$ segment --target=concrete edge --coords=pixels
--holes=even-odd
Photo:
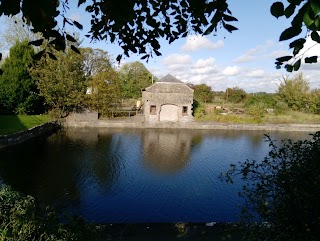
[[[48,122],[38,126],[36,126],[27,130],[10,135],[1,135],[0,138],[0,149],[3,148],[14,145],[19,144],[23,142],[33,138],[56,130],[60,128],[60,125],[55,121],[51,121],[53,122]]]
[[[149,129],[147,128],[162,129],[188,129],[211,130],[227,129],[232,130],[254,130],[277,131],[320,131],[320,124],[236,124],[220,123],[204,122],[172,123],[168,122],[160,123],[152,123],[123,121],[107,120],[98,120],[93,122],[89,121],[85,122],[65,122],[60,124],[65,127],[86,127],[109,128],[142,128]]]

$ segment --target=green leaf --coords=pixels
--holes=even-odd
[[[45,39],[39,39],[37,40],[28,42],[28,45],[32,45],[37,46],[43,45],[42,44],[44,40]]]
[[[318,56],[313,56],[309,57],[306,57],[305,59],[305,63],[317,63]]]
[[[41,59],[41,57],[45,54],[45,50],[43,50],[39,52],[32,57],[33,59],[37,61]]]
[[[319,43],[320,43],[320,37],[317,31],[312,31],[311,35],[311,39],[316,42]]]
[[[289,44],[289,48],[295,48],[299,46],[302,46],[301,49],[306,41],[306,39],[302,38],[300,38],[294,41]]]
[[[285,64],[285,68],[288,72],[292,72],[293,70],[293,66],[288,64],[286,66]]]
[[[294,13],[296,6],[297,5],[291,4],[285,9],[284,14],[286,17],[287,18],[289,18]]]
[[[162,55],[158,50],[154,49],[154,51],[157,56],[161,56]]]
[[[214,24],[213,24],[209,26],[206,30],[203,35],[208,35],[209,34],[214,30],[215,26]]]
[[[74,20],[73,19],[73,24],[80,30],[84,29],[83,28],[83,26],[78,22]]]
[[[78,41],[71,36],[72,35],[66,34],[66,36],[67,40],[72,42],[76,42]]]
[[[312,0],[310,1],[311,9],[312,9],[315,16],[319,14],[320,12],[320,1],[318,0]]]
[[[0,71],[0,77],[3,73],[3,70],[1,68]]]
[[[224,28],[229,32],[232,33],[232,31],[237,30],[239,29],[233,26],[228,24],[224,24]]]
[[[71,45],[71,48],[75,53],[80,54],[81,54],[78,48],[77,48],[73,45]]]
[[[303,21],[307,27],[308,28],[314,23],[314,19],[311,18],[308,11],[307,10],[303,16]]]
[[[276,59],[278,62],[284,62],[289,60],[294,56],[282,56],[284,57],[280,57]]]
[[[304,0],[288,0],[288,2],[296,5],[298,5]]]
[[[299,59],[299,60],[295,62],[294,67],[293,65],[294,71],[300,70],[299,69],[301,65],[301,59]]]
[[[148,53],[147,55],[145,55],[142,57],[140,58],[143,59],[149,58],[149,57]]]
[[[276,2],[274,3],[273,3],[270,9],[271,14],[275,17],[277,18],[284,15],[284,6],[282,2]]]
[[[279,41],[282,41],[290,39],[298,35],[302,32],[302,28],[300,27],[290,27],[288,28],[282,32],[280,36]]]
[[[57,60],[56,56],[50,52],[47,52],[47,53],[51,59],[56,60]]]
[[[120,54],[116,57],[116,61],[119,62],[121,61],[122,57],[122,55]]]
[[[238,21],[238,19],[230,15],[223,14],[223,19],[226,21]]]
[[[86,2],[86,0],[79,0],[78,3],[78,7],[82,4]]]

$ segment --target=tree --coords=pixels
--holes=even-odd
[[[247,95],[247,93],[242,89],[238,87],[235,87],[231,88],[227,88],[225,95],[226,102],[230,101],[230,102],[234,103],[238,103],[242,102],[246,99]]]
[[[319,227],[320,223],[320,211],[319,207],[320,199],[320,167],[319,163],[320,149],[320,131],[312,135],[312,140],[308,140],[293,142],[292,140],[282,141],[280,145],[276,145],[274,141],[267,135],[266,138],[271,149],[267,157],[260,161],[252,160],[241,162],[238,165],[232,164],[229,171],[223,175],[226,181],[233,182],[238,175],[244,182],[242,190],[240,194],[245,200],[242,210],[242,216],[247,236],[244,240],[272,240],[276,241],[299,240],[318,240],[320,233]]]
[[[291,79],[287,77],[283,77],[283,82],[279,85],[277,93],[280,99],[288,104],[288,107],[293,109],[294,110],[298,110],[309,109],[309,97],[310,89],[309,84],[305,78],[304,79],[303,74],[298,74]]]
[[[22,42],[17,42],[10,50],[10,54],[4,61],[1,67],[5,72],[0,78],[0,102],[4,110],[21,114],[22,113],[38,113],[43,111],[43,99],[39,96],[39,92],[36,85],[35,80],[31,76],[29,70],[34,64],[32,57],[34,55],[34,51],[32,47],[28,45],[27,40]]]
[[[121,99],[120,86],[117,72],[111,68],[98,73],[94,76],[88,84],[92,92],[86,96],[86,103],[89,107],[91,109],[98,111],[99,114],[110,117],[112,116],[112,112],[118,109]]]
[[[194,90],[194,98],[199,102],[205,103],[210,102],[212,101],[213,97],[213,93],[211,87],[205,84],[201,84],[199,85],[195,85],[192,87]]]
[[[264,105],[268,108],[273,108],[277,105],[276,104],[275,94],[269,93],[259,92],[261,93],[253,93],[248,95],[246,101],[245,99],[244,107],[249,107],[256,104],[261,103],[266,104]]]
[[[89,79],[99,73],[110,69],[111,67],[112,69],[112,63],[110,59],[110,57],[106,51],[99,49],[85,48],[81,48],[81,53],[83,56],[83,62],[84,72],[87,78]]]
[[[0,39],[3,44],[3,47],[9,48],[13,46],[17,42],[29,41],[33,41],[41,37],[40,34],[36,34],[32,32],[30,26],[24,23],[21,18],[17,17],[18,16],[14,16],[11,18],[6,18],[5,20],[5,24],[6,28],[5,29],[1,34]]]
[[[229,9],[227,0],[166,0],[162,1],[154,0],[146,0],[130,1],[126,0],[112,1],[96,1],[78,0],[78,6],[85,4],[86,10],[91,16],[91,30],[87,36],[93,40],[104,40],[117,43],[123,48],[123,52],[127,57],[131,53],[141,53],[143,59],[147,59],[155,54],[160,55],[159,39],[164,38],[170,43],[191,33],[206,35],[216,31],[221,27],[230,32],[238,29],[229,23],[237,21]],[[82,25],[76,21],[66,17],[68,8],[68,0],[59,0],[36,2],[24,0],[5,0],[0,2],[0,15],[12,16],[20,14],[26,23],[31,26],[34,33],[40,32],[44,38],[52,40],[50,44],[58,50],[66,50],[66,40],[72,40],[71,36],[67,34],[66,25],[72,25],[82,30]],[[283,2],[274,1],[270,9],[271,14],[277,18],[283,16],[291,20],[291,26],[282,32],[278,40],[283,41],[298,37],[288,45],[293,49],[293,55],[280,57],[276,61],[276,65],[279,69],[284,63],[287,71],[299,70],[304,54],[299,52],[304,46],[307,37],[310,36],[316,43],[320,43],[320,38],[318,32],[320,28],[320,3],[316,0],[288,0]],[[316,63],[318,55],[304,58],[305,63]],[[62,18],[62,26],[58,26],[57,18]],[[299,36],[305,29],[308,35]],[[121,53],[116,59],[121,60]],[[45,53],[40,51],[40,55]]]
[[[141,90],[151,85],[152,83],[152,79],[155,83],[156,80],[148,69],[140,62],[137,61],[135,62],[128,63],[123,65],[119,71],[120,78],[121,84],[121,91],[124,98],[137,98],[141,97]]]
[[[279,41],[289,40],[296,37],[296,39],[289,44],[289,47],[293,49],[293,54],[291,55],[281,57],[276,59],[276,67],[279,68],[285,63],[285,68],[288,72],[297,71],[300,67],[303,59],[305,63],[317,63],[318,55],[303,58],[305,53],[301,53],[301,51],[304,47],[306,42],[306,38],[309,37],[318,44],[320,43],[320,34],[316,31],[320,31],[320,2],[317,0],[287,0],[288,3],[286,7],[284,6],[283,2],[277,1],[273,3],[270,10],[272,15],[278,18],[279,17],[284,16],[288,19],[292,19],[291,26],[283,31],[280,36]],[[303,36],[300,35],[304,29],[307,34]]]
[[[137,53],[141,54],[143,59],[147,59],[154,55],[161,55],[160,50],[159,38],[167,39],[170,43],[181,37],[185,37],[191,33],[203,34],[207,35],[222,27],[230,32],[237,30],[230,23],[238,20],[230,14],[231,12],[228,7],[227,0],[210,1],[202,0],[166,0],[162,1],[152,0],[147,0],[131,1],[127,0],[111,1],[94,1],[78,0],[78,6],[85,4],[86,10],[91,16],[91,29],[88,35],[92,40],[106,40],[112,43],[116,42],[122,47],[123,53],[127,56],[131,53]],[[32,25],[32,31],[36,33],[40,32],[45,39],[51,39],[50,44],[57,50],[66,50],[66,40],[74,40],[67,32],[65,25],[72,25],[82,30],[82,25],[78,22],[66,17],[68,8],[68,0],[41,1],[36,4],[32,1],[15,0],[11,1],[6,0],[0,2],[0,15],[14,16],[20,13],[26,24]],[[57,18],[63,18],[60,22],[63,26],[58,26]],[[117,60],[121,60],[122,54],[117,56]],[[72,49],[76,49],[75,45]],[[36,44],[39,42],[32,42]]]
[[[32,76],[37,80],[37,84],[40,91],[40,95],[44,97],[46,103],[52,110],[57,111],[59,116],[66,114],[74,108],[84,106],[84,98],[87,86],[84,70],[83,56],[75,53],[69,49],[65,52],[54,51],[56,57],[53,59],[48,55],[43,57],[39,62],[32,70]]]

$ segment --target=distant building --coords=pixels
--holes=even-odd
[[[192,111],[193,97],[193,90],[184,83],[171,75],[167,75],[159,80],[154,84],[142,91],[142,101],[145,119],[146,122],[188,122],[193,121]]]

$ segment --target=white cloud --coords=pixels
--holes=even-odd
[[[189,55],[172,54],[168,56],[164,59],[163,63],[166,65],[179,64],[190,64],[192,63],[192,59],[190,55]]]
[[[267,59],[274,59],[278,57],[280,57],[284,55],[288,55],[289,52],[282,49],[282,45],[278,43],[275,44],[273,41],[267,40],[264,44],[258,45],[256,47],[249,49],[243,54],[233,59],[233,62],[238,63],[244,63],[251,62],[255,61],[255,62],[259,61],[263,61]]]
[[[228,76],[234,76],[239,74],[240,72],[240,68],[237,66],[229,66],[225,68],[222,72],[223,75]]]
[[[193,66],[190,73],[199,75],[197,74],[203,75],[210,74],[216,71],[215,64],[215,59],[212,57],[210,57],[206,59],[201,59],[197,60],[195,64]]]
[[[265,71],[261,69],[257,70],[254,70],[249,72],[248,71],[246,75],[247,77],[256,78],[264,78],[266,75]]]
[[[233,62],[238,63],[244,63],[253,61],[255,59],[254,57],[250,55],[249,55],[246,54],[242,55],[233,60]]]
[[[192,64],[192,59],[190,55],[189,55],[172,54],[163,59],[163,63],[168,69],[173,70],[181,70],[187,68],[188,65]]]
[[[218,41],[214,43],[210,41],[207,37],[203,36],[197,36],[193,35],[189,37],[186,42],[181,48],[182,51],[187,52],[194,52],[200,50],[213,50],[224,47],[224,43],[222,40],[218,40]]]

